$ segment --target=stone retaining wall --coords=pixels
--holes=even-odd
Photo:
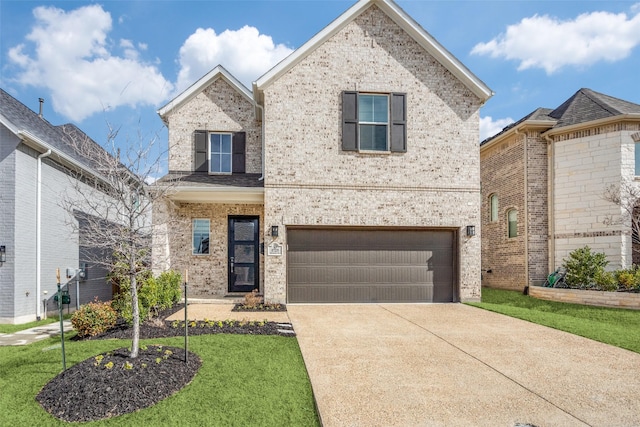
[[[594,291],[574,289],[562,289],[534,286],[529,288],[529,295],[539,299],[570,303],[597,306],[621,308],[640,310],[640,294],[636,293],[620,292],[612,292]]]

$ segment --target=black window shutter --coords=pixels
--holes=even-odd
[[[233,134],[232,141],[232,173],[245,173],[245,162],[246,132],[237,132]]]
[[[342,116],[343,120],[342,135],[342,150],[349,151],[356,151],[358,148],[358,92],[350,91],[344,91],[342,94]]]
[[[194,133],[194,141],[193,164],[193,172],[208,172],[207,157],[207,131],[203,130],[196,130]]]
[[[391,135],[390,148],[391,152],[407,152],[406,137],[406,93],[391,93],[391,128],[390,137]]]

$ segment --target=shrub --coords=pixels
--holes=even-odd
[[[608,263],[605,253],[592,253],[589,246],[586,246],[575,250],[569,254],[569,259],[564,261],[563,267],[567,270],[566,279],[565,279],[570,288],[590,288],[594,286],[595,282],[596,273],[603,271]]]
[[[180,273],[175,271],[167,271],[154,278],[150,270],[145,270],[139,273],[137,280],[138,290],[138,302],[140,317],[142,321],[153,318],[161,310],[169,308],[179,301],[181,296],[181,287],[182,279]],[[120,287],[120,293],[114,297],[114,306],[122,318],[128,322],[132,324],[133,318],[130,293],[130,282],[128,277],[120,276],[118,280]]]
[[[617,278],[621,289],[628,290],[636,290],[640,289],[640,268],[634,265],[634,266],[627,269],[617,271]]]
[[[259,290],[255,289],[249,293],[244,296],[244,307],[249,309],[253,309],[257,308],[261,303],[262,305],[262,299],[263,298],[258,295],[258,291]]]
[[[112,307],[110,302],[100,302],[96,299],[95,301],[82,306],[72,315],[71,322],[80,337],[89,336],[94,336],[104,332],[115,326],[117,318],[117,313]]]
[[[603,269],[597,271],[594,278],[595,283],[598,288],[603,291],[616,291],[618,287],[618,282],[616,276],[613,272],[604,271]]]

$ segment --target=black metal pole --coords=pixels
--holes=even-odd
[[[66,362],[64,340],[64,334],[63,317],[62,296],[60,280],[60,273],[58,268],[56,272],[58,296],[59,319],[60,323],[61,341],[62,360],[63,370],[64,372],[66,369]]]
[[[187,294],[188,282],[188,270],[186,270],[184,286],[184,305],[185,320],[184,349],[185,347],[184,360],[186,364],[188,359],[187,353],[188,355],[188,317],[187,312],[188,302],[187,298],[188,298]]]

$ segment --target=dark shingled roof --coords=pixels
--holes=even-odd
[[[593,91],[589,89],[583,88],[578,91],[570,98],[548,115],[558,120],[554,128],[557,128],[626,114],[640,114],[640,105],[629,102]]]
[[[591,121],[628,114],[640,114],[640,105],[596,92],[590,89],[582,88],[575,93],[575,94],[554,110],[545,108],[539,108],[533,112],[514,123],[504,128],[501,132],[482,141],[480,147],[513,128],[526,121],[531,120],[543,121],[546,120],[550,121],[550,129],[555,129],[576,124],[586,123]]]
[[[77,161],[87,166],[91,167],[91,161],[87,158],[76,152],[70,141],[74,139],[87,142],[95,145],[97,149],[102,150],[104,149],[73,124],[68,124],[57,126],[53,125],[6,92],[5,90],[0,88],[0,113],[7,119],[20,131],[25,131],[48,144],[54,149],[67,155]]]
[[[259,188],[264,186],[264,181],[259,179],[261,174],[243,174],[221,175],[209,175],[205,173],[177,172],[173,171],[156,181],[159,184],[168,182],[176,185],[176,188],[185,187],[209,187],[213,188],[236,187],[252,187]]]

